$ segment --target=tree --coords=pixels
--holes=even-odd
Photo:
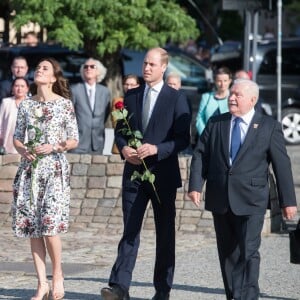
[[[76,0],[11,0],[11,7],[15,12],[15,16],[12,20],[17,29],[29,22],[35,22],[47,29],[49,38],[71,49],[77,49],[83,47],[91,56],[99,58],[108,69],[107,83],[114,96],[121,90],[120,63],[120,50],[124,47],[138,50],[158,46],[163,46],[168,42],[180,43],[192,38],[197,38],[200,33],[194,20],[173,0]]]
[[[300,4],[298,0],[287,0],[283,1],[283,7],[287,9],[288,11],[293,12],[294,12],[296,19],[299,23],[300,19]]]

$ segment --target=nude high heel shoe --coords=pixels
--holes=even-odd
[[[54,287],[53,280],[52,278],[52,300],[61,300],[63,299],[65,295],[64,288],[64,277],[62,276],[60,281],[55,281],[59,283],[55,285],[55,289]]]
[[[46,280],[45,282],[39,282],[38,284],[38,288],[35,296],[30,299],[32,300],[47,300],[49,299],[50,289],[49,284]]]

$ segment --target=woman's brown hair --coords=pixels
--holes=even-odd
[[[54,78],[55,76],[56,80],[53,84],[52,91],[66,99],[70,99],[71,98],[71,94],[68,80],[65,78],[63,76],[62,70],[59,63],[53,58],[49,57],[45,58],[44,58],[39,61],[38,66],[41,62],[45,61],[49,62],[52,66],[53,68]],[[31,86],[30,90],[33,96],[34,95],[35,95],[37,91],[37,87],[35,83],[34,82]]]

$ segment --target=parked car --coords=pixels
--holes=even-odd
[[[26,58],[29,66],[29,70],[28,74],[29,79],[33,80],[33,75],[34,69],[39,61],[43,58],[48,57],[53,57],[59,62],[61,67],[63,71],[63,75],[68,79],[70,83],[75,83],[81,81],[80,71],[80,65],[89,57],[82,51],[74,51],[64,47],[57,45],[40,44],[35,47],[31,47],[19,45],[15,46],[6,46],[0,47],[0,80],[2,80],[11,77],[10,68],[13,58],[17,56],[22,56]]]
[[[212,49],[212,53],[210,61],[213,66],[216,67],[221,67],[224,65],[230,67],[231,71],[234,72],[241,68],[242,67],[243,59],[242,51],[243,51],[242,47],[242,43],[238,41],[225,41],[223,44],[219,45]]]
[[[282,39],[282,81],[281,85],[282,103],[282,116],[281,121],[285,139],[287,144],[300,144],[300,54],[300,38]],[[256,81],[260,88],[260,96],[263,100],[263,101],[271,106],[273,116],[277,118],[277,40],[262,40],[257,43],[256,64]],[[225,65],[232,69],[233,71],[242,68],[242,52],[241,50],[240,57],[235,59],[234,62],[215,58],[213,59],[212,64],[216,67]],[[250,65],[253,61],[253,58],[250,58]]]

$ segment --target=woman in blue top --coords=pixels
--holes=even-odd
[[[229,94],[229,88],[232,81],[232,74],[227,67],[222,67],[217,70],[214,77],[214,81],[216,90],[203,94],[201,99],[199,108],[198,113],[196,119],[196,127],[199,136],[204,129],[208,120],[211,116],[220,114],[228,112],[228,104],[227,102]]]

